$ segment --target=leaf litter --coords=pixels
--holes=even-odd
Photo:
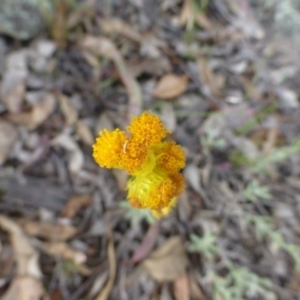
[[[293,300],[299,293],[299,229],[300,153],[299,149],[300,112],[299,67],[296,39],[280,32],[282,7],[288,8],[291,18],[297,14],[293,1],[287,0],[277,6],[256,1],[242,0],[237,2],[223,1],[165,0],[151,6],[140,1],[88,1],[84,7],[80,1],[61,0],[47,20],[48,32],[24,43],[1,35],[0,40],[0,172],[1,242],[0,261],[5,262],[0,283],[0,299],[48,299],[93,299],[278,299]],[[133,209],[124,199],[124,189],[127,177],[122,171],[112,172],[97,167],[91,157],[93,138],[103,129],[125,128],[132,117],[148,109],[158,114],[171,131],[174,139],[183,146],[187,156],[187,163],[184,172],[187,188],[174,212],[157,223],[148,211]]]

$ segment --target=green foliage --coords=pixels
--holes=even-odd
[[[259,173],[265,171],[267,171],[269,167],[273,164],[282,162],[288,158],[292,155],[297,153],[300,152],[300,139],[295,139],[292,144],[284,147],[276,148],[266,156],[262,156],[255,161],[252,166],[250,166],[252,172]]]
[[[256,180],[252,180],[247,186],[243,193],[244,198],[252,202],[255,202],[260,199],[268,200],[271,199],[271,195],[269,191],[268,187],[260,185]]]
[[[268,172],[271,166],[277,163],[281,163],[287,159],[292,155],[300,152],[300,139],[295,139],[290,145],[277,148],[273,149],[269,154],[265,155],[261,155],[257,158],[254,161],[250,160],[237,150],[233,151],[229,159],[234,165],[241,166],[247,166],[252,173],[257,173]]]
[[[293,259],[296,265],[296,267],[299,271],[300,267],[300,247],[297,245],[285,242],[285,241],[281,233],[277,231],[272,231],[269,237],[272,243],[272,245],[274,248],[283,250],[287,252]]]
[[[273,231],[272,226],[271,218],[267,216],[255,216],[257,215],[246,214],[245,219],[248,224],[252,224],[254,227],[256,238],[260,241],[262,241],[263,238],[267,236]]]
[[[250,120],[245,123],[239,128],[236,131],[237,134],[242,136],[246,135],[257,125],[264,119],[271,114],[277,109],[278,105],[277,101],[275,101],[268,105],[267,105],[262,109],[255,114]]]
[[[70,284],[72,283],[72,279],[75,274],[79,274],[78,273],[80,270],[80,265],[75,263],[73,260],[67,259],[65,259],[61,261],[61,264],[58,264],[58,271],[60,274],[64,274],[66,280],[68,284]]]
[[[288,243],[285,241],[282,235],[279,231],[275,231],[270,217],[264,216],[258,216],[247,214],[245,219],[248,224],[254,225],[254,228],[257,239],[261,242],[263,238],[267,238],[270,240],[272,247],[276,249],[280,249],[287,252],[293,259],[295,263],[297,269],[300,269],[300,248],[297,244]]]
[[[231,266],[227,275],[224,279],[216,275],[213,275],[213,286],[214,284],[213,300],[241,300],[245,299],[245,296],[251,297],[256,299],[260,296],[270,294],[271,282],[269,279],[261,277],[254,273],[246,267],[235,267]]]
[[[71,29],[73,29],[74,23],[75,18],[74,17],[75,13],[79,15],[80,13],[81,18],[77,17],[78,21],[75,22],[76,24],[84,21],[88,21],[86,17],[89,11],[89,7],[75,0],[52,0],[52,10],[48,9],[44,4],[44,0],[38,0],[38,7],[42,16],[47,24],[50,35],[60,47],[65,47],[67,42],[71,35]],[[72,21],[71,16],[74,16]]]
[[[120,207],[121,207],[126,210],[125,214],[125,218],[131,221],[132,224],[135,225],[139,224],[141,221],[145,219],[148,223],[149,224],[154,224],[156,220],[149,209],[145,209],[135,208],[131,206],[129,202],[125,200],[120,203]]]
[[[206,258],[210,260],[214,258],[215,255],[219,253],[219,249],[216,243],[217,239],[217,238],[213,233],[206,231],[205,231],[203,236],[201,237],[195,234],[191,234],[190,236],[191,242],[188,246],[188,250],[191,252],[199,252],[203,254]]]
[[[251,164],[250,160],[239,150],[238,149],[234,149],[230,154],[229,157],[229,161],[236,167],[243,166],[247,166]]]

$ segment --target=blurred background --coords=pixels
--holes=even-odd
[[[299,95],[300,0],[294,0],[1,0],[0,5],[0,294],[0,300],[76,299],[119,300],[203,300],[300,299],[300,118]],[[133,209],[127,202],[125,188],[128,177],[121,171],[102,169],[93,161],[91,145],[101,129],[125,128],[132,117],[149,109],[159,115],[167,127],[172,130],[172,138],[184,148],[187,158],[184,174],[187,187],[173,213],[160,220],[155,220],[147,210]]]

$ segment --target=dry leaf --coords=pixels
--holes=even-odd
[[[20,224],[26,233],[33,236],[37,236],[51,241],[64,241],[72,237],[77,233],[77,229],[75,227],[67,225],[63,225],[49,222],[40,222],[27,219],[24,219],[19,221]]]
[[[185,251],[183,243],[179,236],[175,236],[166,241],[163,245],[152,253],[152,255],[143,262],[143,266],[152,277],[156,280],[161,282],[166,281],[172,281],[183,274],[187,266],[188,262]]]
[[[190,185],[194,190],[200,194],[201,194],[201,189],[200,182],[201,182],[199,169],[193,164],[191,164],[187,166],[184,171],[185,178],[186,178]]]
[[[192,6],[192,0],[184,0],[184,4],[183,4],[179,19],[179,25],[188,27],[187,28],[187,29],[191,29],[193,27],[195,20],[195,15],[194,10]]]
[[[142,42],[140,46],[140,52],[141,56],[146,57],[152,58],[153,59],[157,59],[163,55],[161,49],[166,48],[165,40],[157,38],[154,33],[150,31],[151,32],[144,32],[142,38]]]
[[[77,133],[79,137],[82,141],[84,143],[88,146],[91,146],[94,142],[94,138],[92,132],[90,128],[86,123],[81,120],[80,120],[76,122],[76,133]]]
[[[201,10],[197,10],[194,6],[192,0],[185,0],[181,12],[179,19],[179,25],[184,26],[186,26],[188,30],[192,30],[195,22],[201,27],[207,30],[208,31],[212,29],[212,24],[210,21]]]
[[[27,61],[28,55],[28,50],[21,50],[12,52],[6,57],[5,62],[6,67],[3,76],[0,89],[0,97],[1,101],[5,104],[8,111],[12,113],[16,113],[20,112],[22,103],[24,98],[25,90],[25,81],[27,77],[28,71],[28,65]]]
[[[77,251],[73,249],[67,244],[63,242],[60,242],[56,243],[49,243],[42,246],[42,250],[49,255],[63,257],[61,258],[70,260],[74,261],[77,264],[83,264],[86,260],[87,259],[86,254],[83,253],[79,251]]]
[[[41,273],[38,264],[38,254],[33,248],[24,234],[21,227],[16,223],[4,216],[0,215],[0,225],[4,230],[8,231],[11,237],[12,243],[14,249],[17,262],[17,274],[21,276],[30,276],[34,277],[39,278],[41,277]]]
[[[41,281],[36,279],[32,277],[27,276],[25,277],[16,277],[11,284],[8,290],[5,294],[1,299],[2,300],[45,300],[49,298],[45,295],[45,293]]]
[[[17,266],[17,277],[13,281],[5,295],[0,299],[5,300],[40,300],[45,295],[44,292],[43,287],[40,281],[41,276],[41,272],[38,263],[38,254],[34,248],[33,248],[28,239],[24,234],[21,227],[16,223],[4,216],[0,215],[0,227],[5,230],[10,234],[11,239],[14,250]]]
[[[8,119],[17,124],[21,124],[26,126],[31,130],[35,129],[37,127],[45,121],[50,115],[54,109],[55,107],[56,100],[53,94],[47,93],[49,94],[43,94],[40,98],[36,103],[34,103],[33,107],[30,112],[21,113],[17,114],[12,114],[8,115]]]
[[[1,95],[4,102],[6,106],[8,111],[12,113],[18,113],[20,112],[26,89],[24,79],[21,75],[21,78],[16,77],[18,78],[11,79],[13,78],[6,79],[9,80],[14,81],[14,85],[7,91]],[[12,76],[18,76],[18,73],[12,72],[10,72]],[[4,81],[2,86],[2,90],[4,89],[3,85],[7,82],[5,81]],[[8,76],[4,77],[7,78]]]
[[[71,136],[66,133],[62,133],[52,140],[52,145],[57,145],[62,147],[69,152],[68,164],[68,168],[71,173],[74,174],[78,173],[82,168],[84,163],[84,156],[79,146],[78,145]]]
[[[190,291],[191,296],[193,299],[202,300],[207,300],[206,296],[204,294],[201,289],[196,280],[192,274],[188,274],[188,279]]]
[[[147,59],[148,58],[138,59],[134,59],[127,61],[127,64],[131,74],[136,78],[143,74],[148,74],[153,75],[160,76],[171,71],[171,64],[168,58],[162,55],[160,57],[152,59],[151,58]]]
[[[108,276],[108,272],[106,269],[104,272],[98,275],[96,279],[95,279],[91,288],[87,296],[87,299],[94,299],[95,297],[103,287],[106,281],[107,281]]]
[[[116,33],[121,35],[138,43],[140,43],[142,39],[142,38],[138,31],[137,31],[130,25],[120,19],[113,19],[109,18],[111,19],[105,19],[101,20],[101,28],[105,34],[114,34]]]
[[[188,76],[184,74],[185,75],[178,76],[174,74],[166,74],[168,75],[163,76],[159,81],[153,92],[153,95],[158,98],[167,99],[171,99],[179,96],[184,93],[187,89],[188,85],[188,80],[189,80]]]
[[[130,258],[130,263],[136,263],[144,259],[149,253],[152,249],[154,245],[155,241],[160,229],[160,223],[158,222],[154,223],[149,229],[142,242],[139,246],[135,251],[131,259]]]
[[[119,75],[127,90],[129,97],[128,120],[135,116],[141,112],[142,96],[140,88],[138,83],[128,70],[124,60],[121,54],[113,43],[108,39],[102,37],[92,36],[87,36],[80,43],[83,48],[92,52],[97,55],[105,57],[112,60],[115,64]]]
[[[178,300],[188,300],[190,299],[189,280],[188,275],[185,271],[183,274],[176,279],[175,278],[174,285],[174,291],[175,299]]]
[[[72,219],[79,211],[81,208],[89,206],[92,202],[92,197],[87,195],[83,195],[79,196],[76,196],[70,199],[65,205],[62,211],[62,216],[68,218]]]
[[[14,126],[13,126],[9,123],[4,121],[0,121],[0,166],[3,164],[9,155],[18,137],[18,133]]]
[[[68,125],[72,125],[77,121],[78,117],[78,112],[75,108],[71,103],[69,97],[68,97],[64,95],[60,95],[59,98],[60,108],[65,118],[67,126]]]
[[[218,74],[215,74],[211,68],[205,60],[199,60],[197,64],[198,68],[199,75],[201,83],[208,89],[209,95],[209,96],[213,95],[214,96],[219,97],[222,95],[221,90],[223,87],[225,83],[225,78]]]
[[[262,149],[263,154],[267,155],[275,148],[279,135],[280,132],[279,132],[278,128],[274,127],[272,128],[271,128],[267,131],[267,135],[266,140],[263,145],[263,151]]]
[[[108,280],[106,284],[99,294],[96,298],[95,300],[107,300],[110,294],[113,287],[116,275],[116,266],[117,268],[116,262],[115,251],[114,247],[113,240],[111,237],[108,244],[108,251],[107,249],[109,264],[109,276]]]

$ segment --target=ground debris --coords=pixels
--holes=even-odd
[[[299,37],[300,23],[295,1],[229,0],[194,1],[188,0],[141,1],[59,0],[50,2],[54,9],[32,7],[33,3],[49,1],[23,0],[4,1],[0,8],[0,83],[0,264],[0,297],[6,300],[48,299],[45,289],[52,299],[69,300],[85,299],[182,300],[234,299],[293,300],[299,295],[300,241],[300,182],[300,139]],[[169,216],[157,221],[148,210],[133,208],[125,198],[127,182],[132,178],[121,170],[107,170],[96,165],[92,158],[94,139],[103,130],[113,131],[116,127],[127,132],[130,118],[146,110],[158,115],[169,130],[166,140],[173,139],[183,147],[187,162],[183,171],[186,187],[175,208]],[[4,13],[17,2],[29,4],[15,10],[2,22]],[[8,25],[18,25],[19,32],[10,32],[2,28]],[[128,146],[126,141],[122,146],[125,152]]]

